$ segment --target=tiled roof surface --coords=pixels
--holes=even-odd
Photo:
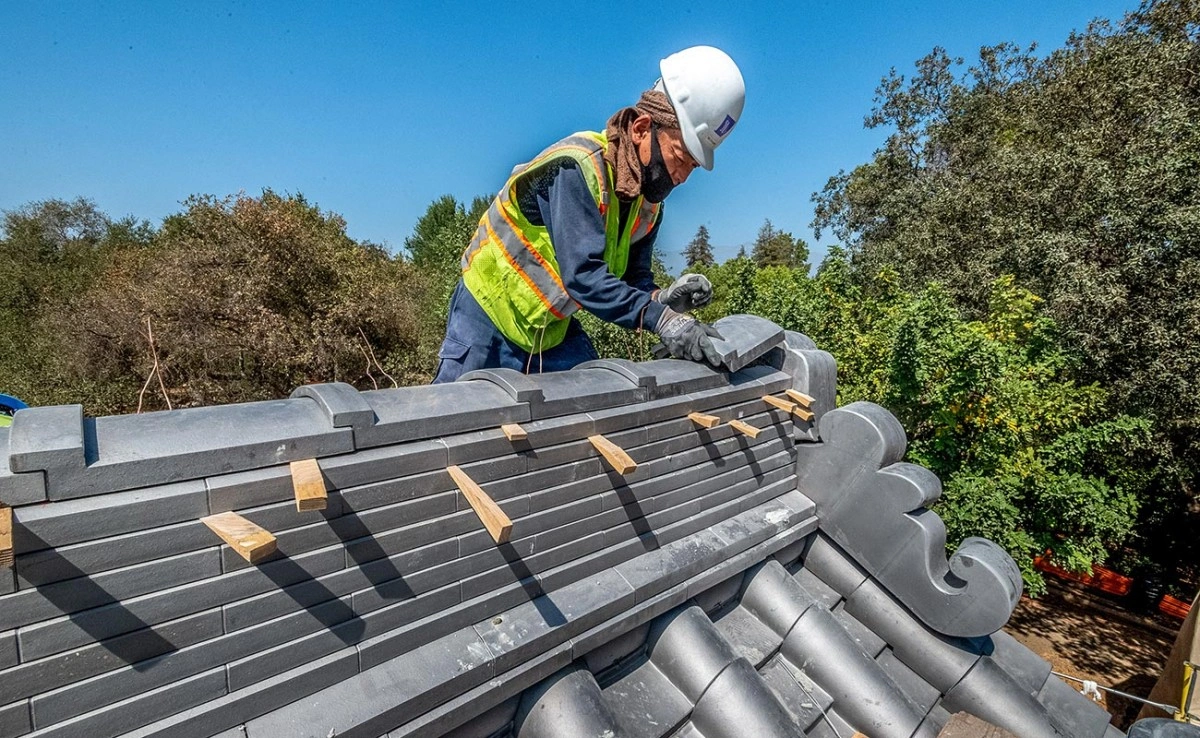
[[[475,373],[452,385],[360,392],[342,384],[303,386],[289,400],[107,418],[84,418],[78,406],[24,409],[0,440],[0,501],[13,507],[16,567],[0,570],[0,738],[171,736],[273,738],[348,736],[612,736],[811,736],[932,737],[955,711],[968,711],[1024,737],[1112,738],[1107,714],[1053,676],[1046,663],[1000,632],[1021,590],[1012,560],[990,542],[971,538],[947,561],[941,521],[924,507],[941,492],[933,474],[902,462],[905,434],[885,410],[862,402],[835,410],[834,361],[806,338],[747,315],[727,324],[729,373],[681,361],[598,361],[565,373],[530,376],[502,370]],[[232,510],[276,535],[277,553],[252,565],[214,535],[199,518]],[[508,542],[495,544],[445,469],[457,464],[497,502],[514,524]],[[326,510],[297,512],[288,461],[316,458],[329,491]],[[603,461],[588,438],[598,433],[625,449],[639,467],[624,477]],[[762,400],[789,389],[812,396],[811,417]],[[696,412],[717,415],[722,425],[705,429],[687,417]],[[528,438],[512,442],[499,428],[519,422]],[[727,423],[736,418],[759,429],[752,438]]]

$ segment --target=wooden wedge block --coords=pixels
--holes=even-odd
[[[457,465],[447,466],[447,471],[483,524],[497,544],[507,542],[510,538],[512,527],[512,521],[489,495]]]
[[[637,464],[628,455],[625,451],[602,435],[589,436],[589,440],[593,445],[616,471],[622,475],[630,474],[637,469]]]
[[[501,429],[506,437],[510,441],[515,441],[526,440],[528,437],[527,432],[518,424],[502,424]]]
[[[756,438],[762,430],[742,421],[734,419],[729,421],[729,425],[741,433],[751,438]]]
[[[720,425],[721,421],[719,417],[698,412],[691,412],[687,417],[699,426],[710,429]]]
[[[324,481],[323,475],[315,458],[306,460],[290,462],[290,469],[296,503],[297,511],[325,510],[327,506],[327,492]]]
[[[277,543],[275,536],[268,531],[234,512],[225,512],[201,518],[201,521],[215,533],[236,552],[252,564],[275,552]]]
[[[810,409],[815,399],[806,394],[794,389],[785,389],[785,394],[795,402],[805,408]]]
[[[793,402],[776,397],[772,395],[763,395],[762,400],[767,404],[789,413],[793,412],[798,406]]]
[[[812,412],[798,405],[791,411],[794,415],[804,421],[812,421],[815,416]]]
[[[14,555],[12,533],[12,511],[10,507],[4,506],[0,506],[0,567],[11,567],[14,562]]]

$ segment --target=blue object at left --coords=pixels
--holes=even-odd
[[[10,415],[14,414],[18,410],[28,407],[26,403],[15,397],[0,393],[0,412]]]

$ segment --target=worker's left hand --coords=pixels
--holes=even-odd
[[[688,359],[699,362],[706,361],[713,366],[719,368],[721,364],[721,354],[713,344],[712,338],[724,340],[715,327],[697,321],[694,317],[678,313],[667,308],[656,329],[668,354],[675,358]]]
[[[703,307],[711,302],[713,295],[713,289],[711,283],[704,275],[689,273],[682,276],[666,289],[658,292],[657,300],[676,312],[685,313]]]

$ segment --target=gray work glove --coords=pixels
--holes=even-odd
[[[676,312],[668,307],[664,311],[656,330],[668,354],[674,358],[689,359],[693,361],[706,361],[713,366],[719,368],[721,363],[721,356],[711,339],[724,339],[714,327],[700,322],[690,316]]]
[[[669,287],[658,292],[657,300],[666,305],[672,310],[679,313],[684,313],[703,307],[711,302],[713,295],[713,289],[709,280],[704,275],[691,273],[682,276]]]

